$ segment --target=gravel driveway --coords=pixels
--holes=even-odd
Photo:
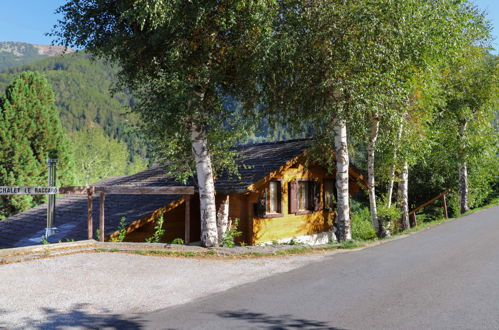
[[[294,256],[275,258],[235,259],[205,259],[147,256],[119,253],[83,253],[58,257],[4,265],[0,265],[0,328],[62,328],[85,325],[81,320],[89,320],[89,326],[95,315],[130,315],[136,313],[148,312],[183,303],[239,285],[257,280],[277,273],[289,271],[312,262],[321,260],[325,255]]]

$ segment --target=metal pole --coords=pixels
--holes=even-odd
[[[55,211],[55,195],[50,195],[48,196],[47,219],[47,224],[45,236],[46,240],[50,236],[55,233],[56,229],[54,225]],[[51,188],[56,185],[56,165],[58,161],[57,159],[51,159],[47,159],[48,169],[48,184]]]

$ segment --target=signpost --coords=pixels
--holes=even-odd
[[[48,196],[47,219],[46,233],[45,236],[46,239],[53,234],[54,234],[57,228],[54,225],[56,195],[52,194]],[[48,186],[56,186],[56,167],[58,160],[50,158],[47,159],[48,169]]]

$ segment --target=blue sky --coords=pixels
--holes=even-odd
[[[0,0],[0,41],[19,41],[37,44],[50,44],[52,40],[50,37],[44,36],[44,33],[49,32],[54,24],[56,24],[58,18],[54,13],[55,9],[67,1],[61,0]],[[485,10],[489,19],[492,20],[494,41],[495,53],[499,53],[499,0],[472,0],[481,10]]]

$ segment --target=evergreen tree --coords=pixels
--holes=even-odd
[[[70,184],[73,180],[72,164],[69,143],[60,122],[57,109],[54,104],[54,95],[46,80],[41,74],[33,72],[24,72],[7,88],[5,96],[0,103],[0,186],[47,185],[47,158],[58,158],[58,184]],[[1,196],[0,203],[0,219],[4,218],[29,208],[44,201],[46,196],[40,196],[18,195],[19,196]]]

